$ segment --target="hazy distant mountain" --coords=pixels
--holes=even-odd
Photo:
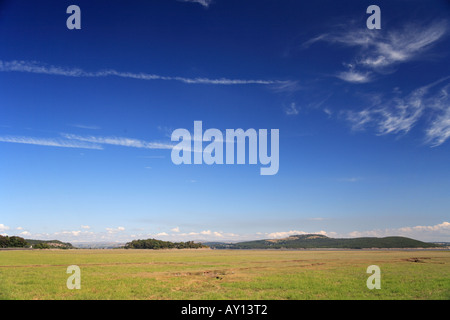
[[[109,249],[120,248],[125,246],[125,243],[109,242],[88,242],[84,243],[76,243],[73,245],[77,248],[84,249]]]
[[[71,243],[67,243],[57,240],[41,240],[25,239],[26,242],[34,248],[39,248],[44,249],[51,248],[70,249],[74,248],[72,244]]]
[[[372,237],[350,238],[341,239],[335,238],[330,238],[326,236],[317,234],[307,234],[303,235],[294,235],[281,239],[271,239],[250,241],[234,243],[204,243],[214,249],[280,249],[325,248],[357,249],[368,248],[426,248],[441,247],[437,244],[424,242],[405,237],[390,237],[378,238]]]

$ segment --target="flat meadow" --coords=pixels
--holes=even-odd
[[[321,251],[305,250],[212,250],[208,249],[158,250],[115,249],[107,250],[98,249],[94,250],[81,249],[77,250],[42,250],[0,251],[0,299],[38,300],[43,299],[148,299],[152,300],[167,299],[183,300],[198,299],[244,299],[267,300],[342,299],[450,299],[450,251],[426,250],[407,251],[383,250],[325,250]],[[68,290],[66,283],[69,276],[66,272],[69,265],[78,265],[81,271],[81,289]],[[369,290],[365,284],[370,275],[366,271],[369,265],[378,265],[381,271],[381,289]]]

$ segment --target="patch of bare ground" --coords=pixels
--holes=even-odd
[[[433,262],[431,257],[413,257],[411,258],[402,259],[402,261],[417,263],[428,263],[441,264],[445,264],[444,262],[434,261]]]

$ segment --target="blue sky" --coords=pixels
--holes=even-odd
[[[336,237],[403,235],[427,241],[450,241],[450,72],[449,59],[450,5],[448,1],[263,1],[205,0],[193,1],[159,0],[134,2],[78,1],[0,1],[0,234],[19,235],[29,238],[55,238],[74,242],[117,241],[154,237],[171,240],[239,240],[285,236],[297,233],[321,233]],[[203,121],[203,129],[280,129],[280,168],[275,176],[260,176],[259,165],[174,165],[171,160],[171,132],[178,128],[192,129],[195,120]],[[81,30],[66,29],[66,8],[73,3],[81,8]],[[366,8],[373,3],[381,7],[381,30],[368,30]]]

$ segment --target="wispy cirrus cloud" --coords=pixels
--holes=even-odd
[[[450,136],[450,94],[449,96],[450,88],[450,84],[448,84],[442,88],[438,94],[431,100],[429,105],[434,111],[435,109],[436,116],[429,127],[426,131],[426,141],[433,146],[438,146],[445,142]]]
[[[371,81],[372,79],[370,75],[372,73],[368,72],[360,72],[352,70],[348,70],[350,71],[341,72],[336,75],[336,77],[347,82],[356,83],[366,83]]]
[[[86,136],[62,133],[61,137],[53,138],[28,137],[22,136],[0,136],[0,142],[1,142],[36,145],[43,146],[54,147],[73,148],[90,149],[103,150],[105,145],[109,145],[147,149],[171,149],[175,147],[174,145],[167,143],[145,141],[145,140],[131,138],[121,137]]]
[[[94,149],[101,150],[104,148],[98,144],[87,143],[79,141],[76,141],[58,138],[39,138],[35,137],[13,136],[0,136],[0,142],[14,143],[44,146],[54,147],[71,148]]]
[[[196,3],[202,5],[204,7],[208,8],[213,1],[211,0],[177,0],[180,2],[187,2]]]
[[[394,64],[404,62],[418,58],[423,52],[431,47],[435,43],[444,36],[447,31],[447,23],[444,21],[438,21],[431,24],[424,28],[420,26],[410,24],[399,30],[388,32],[386,36],[375,37],[374,42],[369,44],[368,52],[365,52],[357,62],[372,68],[382,68]]]
[[[290,106],[285,109],[285,114],[290,116],[297,115],[299,114],[300,110],[298,106],[294,103],[294,102],[290,104]]]
[[[174,146],[170,144],[155,142],[150,142],[138,139],[129,138],[123,137],[112,137],[90,136],[83,136],[72,134],[62,134],[62,136],[69,140],[74,140],[91,143],[103,145],[112,145],[128,147],[150,149],[172,149]]]
[[[393,66],[419,58],[430,48],[447,34],[448,24],[446,21],[435,21],[423,27],[423,24],[409,24],[397,29],[391,29],[385,32],[383,30],[376,32],[363,28],[352,28],[342,31],[321,34],[303,43],[303,48],[307,48],[318,42],[324,42],[342,45],[348,47],[354,47],[359,50],[349,63],[345,63],[348,69],[335,75],[342,80],[353,83],[363,83],[372,81],[374,77],[369,77],[371,71],[384,73],[391,70]]]
[[[72,124],[69,126],[82,129],[95,130],[99,130],[102,129],[98,126],[91,125],[77,124]]]
[[[450,136],[450,109],[447,109],[443,114],[435,119],[430,128],[427,129],[426,134],[427,141],[434,147],[438,146],[444,143]]]
[[[302,89],[304,87],[300,85],[298,81],[290,80],[288,81],[280,81],[276,83],[275,83],[270,86],[271,90],[277,93],[293,93]]]
[[[353,122],[354,128],[361,128],[369,124],[373,124],[380,135],[392,133],[408,133],[416,123],[423,113],[425,106],[423,102],[424,95],[427,90],[426,88],[420,88],[404,99],[396,98],[386,102],[374,108],[364,110],[354,113],[350,112],[348,119]]]
[[[122,72],[111,69],[94,72],[90,72],[77,68],[70,68],[48,65],[32,61],[20,61],[16,60],[12,61],[4,61],[0,60],[0,72],[20,72],[73,77],[92,77],[96,78],[112,76],[142,80],[153,80],[176,81],[188,84],[224,85],[277,85],[288,85],[290,81],[251,79],[238,79],[218,78],[214,79],[201,77],[192,78],[176,76],[165,76],[153,74],[143,73]]]
[[[425,142],[434,146],[440,145],[450,138],[450,99],[449,92],[450,88],[449,77],[446,77],[435,82],[412,91],[411,93],[402,97],[399,92],[393,97],[386,99],[377,97],[373,106],[367,107],[358,111],[347,111],[341,112],[347,120],[351,123],[354,130],[362,130],[373,127],[379,135],[394,134],[406,134],[417,124],[420,119],[424,119],[425,124]]]

